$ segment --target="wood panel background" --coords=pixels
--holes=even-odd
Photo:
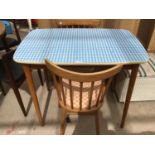
[[[153,32],[151,36],[151,37],[148,47],[148,51],[153,52],[155,52],[155,28],[154,26]]]

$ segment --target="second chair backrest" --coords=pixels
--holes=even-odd
[[[15,35],[18,42],[19,44],[21,41],[21,40],[17,26],[16,21],[15,19],[2,19],[5,21],[11,22],[13,26],[14,32]]]
[[[58,100],[60,105],[68,110],[75,112],[85,112],[90,111],[88,112],[95,110],[101,106],[104,96],[108,88],[111,81],[112,77],[120,71],[122,67],[122,65],[117,65],[103,71],[96,72],[92,73],[83,73],[75,72],[61,68],[53,63],[46,60],[46,63],[47,67],[51,72],[53,76],[58,96]]]
[[[101,26],[101,20],[93,19],[94,20],[87,19],[83,20],[85,19],[81,20],[77,19],[78,20],[73,19],[75,20],[70,19],[68,20],[63,19],[65,20],[56,20],[56,23],[59,28],[96,28]]]
[[[7,52],[10,51],[10,48],[14,47],[20,44],[21,40],[18,29],[16,24],[16,20],[14,19],[9,19],[11,20],[6,20],[12,22],[14,30],[14,35],[15,33],[16,38],[12,37],[6,34],[8,33],[5,33],[5,36],[4,34],[2,38],[1,36],[0,44],[3,44],[1,45],[0,46],[0,50],[6,50]]]
[[[16,36],[19,43],[21,42],[21,40],[17,26],[16,21],[14,18],[13,20],[11,20],[13,23]]]

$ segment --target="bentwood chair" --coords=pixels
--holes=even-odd
[[[51,72],[53,76],[54,81],[58,97],[58,103],[61,108],[62,108],[61,117],[61,123],[60,134],[64,134],[65,132],[65,120],[68,115],[73,113],[82,114],[92,114],[95,116],[96,126],[96,133],[98,134],[100,133],[99,128],[99,115],[98,117],[99,110],[103,103],[104,96],[107,91],[110,84],[113,76],[117,74],[121,69],[123,65],[117,65],[112,67],[108,69],[97,72],[91,73],[83,73],[72,71],[65,69],[62,68],[47,60],[45,60],[47,67]]]

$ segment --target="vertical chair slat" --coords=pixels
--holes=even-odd
[[[58,96],[59,100],[61,100],[60,87],[59,89],[58,83],[56,77],[57,76],[53,74],[53,78],[56,88],[56,89]]]
[[[98,106],[101,95],[102,95],[103,89],[105,89],[105,85],[103,80],[102,83],[101,83],[99,92],[96,102],[96,108]]]
[[[80,82],[80,100],[79,98],[80,104],[80,110],[82,110],[82,94],[83,86],[83,82]]]
[[[88,107],[89,110],[91,108],[92,98],[94,87],[94,82],[95,81],[91,82],[91,86],[89,94]]]
[[[61,89],[62,93],[63,101],[64,105],[66,105],[66,100],[64,90],[62,79],[62,77],[59,77]]]
[[[72,82],[73,81],[69,80],[69,86],[70,92],[70,96],[71,108],[73,109],[74,108],[73,103],[73,93],[72,86]]]

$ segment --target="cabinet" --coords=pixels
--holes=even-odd
[[[153,32],[151,36],[150,41],[148,47],[148,52],[155,52],[155,25],[153,31]]]
[[[153,19],[141,19],[139,23],[139,27],[138,29],[137,36],[142,43],[145,48],[148,52],[155,52],[155,46],[153,44],[154,40],[153,40],[155,37],[154,29],[155,25],[155,20]]]
[[[141,19],[103,19],[103,27],[106,28],[115,28],[122,29],[126,29],[135,34],[136,36],[138,31],[140,20]]]
[[[53,19],[38,19],[37,21],[39,29],[40,28],[52,28],[56,27],[56,21]]]

